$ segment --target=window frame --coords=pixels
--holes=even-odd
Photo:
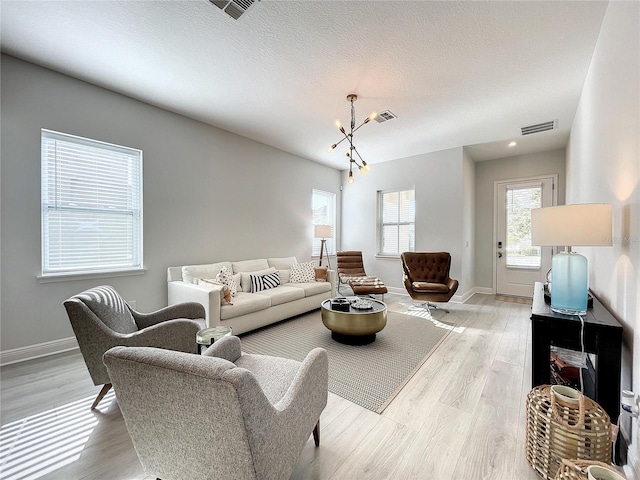
[[[383,258],[399,258],[403,251],[415,251],[415,231],[416,217],[415,208],[416,204],[415,197],[415,185],[414,187],[385,190],[381,190],[377,192],[377,208],[378,212],[377,219],[377,239],[376,256]],[[384,215],[384,196],[388,194],[397,193],[400,195],[404,192],[413,192],[414,199],[413,212],[413,221],[400,221],[400,213],[401,205],[399,201],[398,205],[398,221],[394,222],[385,222],[383,217]],[[389,252],[383,251],[384,241],[384,227],[389,225],[398,227],[398,246],[400,246],[400,226],[412,225],[414,234],[413,243],[408,249],[396,252]]]
[[[315,237],[313,230],[316,225],[332,225],[333,237],[326,239],[325,247],[326,251],[324,253],[327,255],[335,255],[337,250],[336,244],[337,230],[337,220],[336,201],[337,197],[336,193],[314,188],[312,190],[312,204],[311,208],[312,212],[312,257],[320,257],[320,251],[321,239]],[[329,205],[328,206],[331,211],[327,213],[327,216],[333,218],[329,218],[329,223],[324,222],[320,223],[316,223],[315,203],[316,195],[324,197],[328,200]]]
[[[142,150],[46,129],[41,129],[41,271],[38,277],[42,282],[82,278],[98,278],[140,274],[144,273],[143,226],[143,154]],[[127,239],[119,243],[120,250],[130,261],[97,264],[95,255],[92,262],[74,264],[69,255],[59,254],[56,260],[51,259],[54,249],[68,244],[68,238],[64,239],[62,233],[56,248],[55,241],[51,239],[51,228],[55,228],[55,219],[51,218],[53,213],[59,216],[59,222],[69,219],[77,222],[80,213],[85,213],[96,222],[114,218],[121,223],[125,218],[124,227],[118,227],[126,231]],[[52,142],[66,143],[71,149],[78,148],[77,154],[82,155],[81,149],[87,147],[99,150],[106,155],[102,162],[93,161],[92,165],[96,168],[95,176],[90,179],[98,179],[95,183],[97,191],[99,185],[112,186],[99,179],[106,178],[110,168],[109,161],[119,159],[125,166],[127,172],[115,170],[118,174],[131,177],[131,183],[125,186],[122,194],[109,198],[116,202],[126,202],[126,206],[119,205],[98,206],[99,199],[92,205],[90,200],[86,205],[78,205],[69,200],[73,197],[63,190],[65,183],[71,184],[79,179],[72,174],[62,175],[63,167],[72,168],[70,158],[64,158],[56,152],[49,154]],[[104,247],[88,253],[104,252]],[[60,201],[65,194],[69,197],[66,202]],[[78,175],[87,174],[86,170],[80,169]],[[90,152],[85,152],[86,158],[92,159]],[[83,260],[92,258],[88,255]],[[58,228],[64,233],[63,228]]]

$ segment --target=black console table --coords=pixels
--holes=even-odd
[[[595,385],[593,398],[609,415],[612,423],[616,424],[620,409],[622,327],[617,321],[594,296],[593,307],[588,309],[585,319],[584,340],[585,352],[597,355],[594,366],[595,372]],[[532,324],[532,387],[550,383],[550,349],[552,345],[581,352],[580,334],[581,330],[581,322],[578,316],[564,315],[553,312],[544,300],[543,283],[535,282],[531,318]]]

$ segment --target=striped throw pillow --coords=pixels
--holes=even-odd
[[[269,274],[259,275],[250,275],[251,293],[255,293],[261,291],[269,289],[274,288],[280,285],[280,281],[278,271]]]

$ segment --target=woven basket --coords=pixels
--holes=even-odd
[[[624,474],[609,465],[602,462],[585,460],[571,460],[563,459],[562,464],[556,473],[555,480],[587,480],[587,467],[591,465],[599,465],[617,473],[624,478]]]
[[[527,396],[526,407],[527,434],[526,439],[526,459],[531,468],[544,480],[553,480],[564,459],[574,459],[598,461],[607,464],[611,461],[611,426],[609,416],[596,402],[578,392],[577,402],[569,402],[552,395],[550,385],[544,385],[532,389]]]

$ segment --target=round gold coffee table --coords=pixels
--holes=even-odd
[[[375,341],[376,333],[380,331],[386,326],[387,316],[387,306],[383,302],[372,299],[367,299],[371,304],[371,308],[363,310],[357,309],[350,305],[348,311],[343,311],[332,308],[331,303],[332,298],[322,302],[321,307],[322,323],[331,331],[332,338],[338,342],[353,345],[362,345]]]

